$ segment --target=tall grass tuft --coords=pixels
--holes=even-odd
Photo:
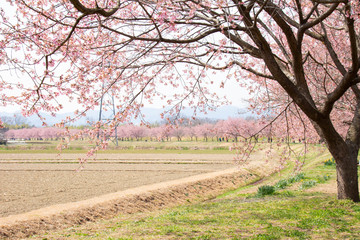
[[[270,185],[263,185],[258,188],[257,195],[258,197],[262,197],[266,195],[271,195],[275,193],[275,187]]]

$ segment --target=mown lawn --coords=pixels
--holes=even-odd
[[[185,205],[153,212],[122,215],[109,220],[103,220],[67,229],[57,232],[35,237],[41,239],[189,239],[360,239],[360,204],[345,200],[337,200],[335,193],[320,192],[315,189],[320,186],[335,187],[335,167],[326,165],[322,162],[318,162],[310,167],[304,167],[302,173],[296,175],[278,176],[275,180],[265,181],[256,186],[241,188],[224,194],[213,199],[202,202],[189,203]]]

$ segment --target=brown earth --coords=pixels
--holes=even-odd
[[[194,175],[227,169],[234,166],[231,155],[226,154],[222,155],[207,154],[201,155],[185,154],[97,154],[97,161],[89,161],[81,171],[77,171],[80,166],[77,159],[80,155],[72,154],[63,154],[59,156],[55,154],[0,154],[0,217],[27,212],[33,210],[54,204],[78,201],[105,194],[145,185],[182,178]]]
[[[16,159],[0,155],[0,195],[0,209],[3,216],[0,220],[0,238],[20,238],[25,237],[48,230],[67,227],[72,225],[94,220],[98,218],[109,218],[118,213],[130,213],[154,209],[182,203],[193,199],[206,198],[232,188],[240,186],[261,176],[265,176],[273,172],[275,168],[273,163],[264,164],[257,153],[253,155],[254,161],[240,168],[234,168],[232,161],[233,155],[196,155],[192,154],[180,155],[155,154],[151,155],[135,154],[121,158],[114,155],[104,155],[86,165],[84,170],[75,172],[77,165],[69,163],[75,160],[71,156],[63,157],[60,163],[47,163],[52,160],[49,156],[32,154],[31,156],[21,155],[16,155]],[[17,215],[8,214],[21,213]]]

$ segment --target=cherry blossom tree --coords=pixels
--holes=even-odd
[[[182,139],[187,133],[188,132],[186,128],[182,126],[177,126],[173,128],[171,132],[171,135],[175,137],[178,141],[182,141]]]
[[[5,136],[5,139],[10,140],[15,139],[15,134],[16,130],[15,129],[11,129],[7,131],[4,136]]]
[[[160,140],[158,138],[160,128],[155,126],[151,127],[150,130],[149,128],[147,132],[149,139],[150,137],[150,141],[156,141]]]
[[[360,141],[360,92],[358,88],[359,52],[359,2],[346,0],[306,0],[302,1],[268,0],[174,0],[142,1],[99,0],[41,1],[7,0],[15,9],[15,13],[10,17],[12,11],[0,10],[1,23],[0,56],[1,70],[16,73],[20,80],[2,77],[0,82],[1,104],[14,103],[22,105],[24,114],[38,114],[42,109],[54,113],[62,108],[60,96],[76,102],[81,106],[76,112],[79,116],[96,106],[104,93],[110,91],[116,94],[118,112],[107,126],[112,127],[129,119],[130,114],[139,115],[139,109],[145,101],[151,102],[155,99],[163,99],[164,105],[173,105],[173,113],[181,110],[186,103],[196,110],[216,106],[219,100],[209,86],[223,87],[227,80],[233,79],[253,93],[252,105],[261,110],[270,111],[273,116],[282,115],[285,121],[290,122],[303,134],[310,124],[326,145],[337,163],[338,199],[348,198],[359,202],[357,163]],[[217,71],[223,72],[226,77],[218,77]],[[160,91],[159,86],[163,86],[168,90]],[[166,91],[173,88],[176,92]]]
[[[192,142],[194,138],[197,142],[198,135],[197,137],[197,134],[195,130],[195,127],[193,126],[189,126],[187,129],[187,135],[190,139]]]
[[[130,130],[127,124],[125,125],[123,125],[118,128],[118,134],[120,138],[122,141],[126,140],[130,140],[131,134],[130,135]]]
[[[226,120],[224,120],[222,126],[222,130],[224,135],[229,138],[233,138],[235,142],[237,142],[239,137],[241,137],[244,139],[245,139],[249,136],[244,135],[247,134],[246,122],[244,119],[234,118],[230,118]]]
[[[194,130],[196,137],[196,141],[198,137],[202,137],[204,139],[202,140],[208,141],[209,137],[213,137],[215,135],[212,132],[214,125],[209,123],[204,123],[200,125],[198,125],[193,127],[193,132]]]
[[[158,139],[162,141],[166,140],[167,141],[171,141],[171,133],[172,127],[169,125],[165,124],[160,126],[156,128],[158,128],[157,134],[158,132]]]
[[[128,125],[129,130],[130,134],[130,137],[136,139],[138,141],[142,139],[144,136],[145,138],[146,132],[146,128],[142,126]]]

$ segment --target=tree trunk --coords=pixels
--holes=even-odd
[[[355,202],[359,202],[359,195],[357,167],[357,156],[352,154],[344,155],[341,161],[336,161],[337,183],[338,200],[339,199],[350,199],[354,201]]]
[[[314,124],[315,129],[316,129],[320,136],[325,142],[329,151],[334,158],[336,163],[337,185],[338,199],[350,199],[355,202],[359,202],[358,168],[357,163],[357,159],[359,151],[359,147],[355,136],[357,136],[358,132],[353,133],[353,132],[348,133],[348,138],[345,140],[341,137],[335,129],[331,122],[329,118],[323,121],[318,125]]]

